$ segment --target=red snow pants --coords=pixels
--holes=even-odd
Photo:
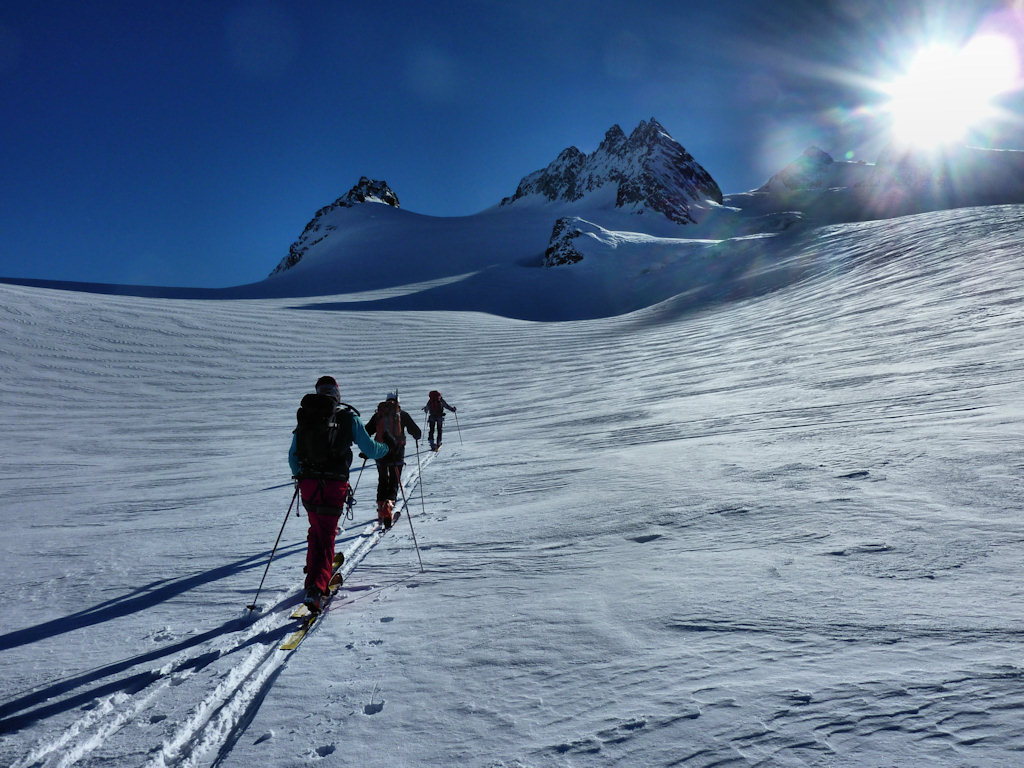
[[[335,541],[338,531],[338,523],[348,492],[348,483],[341,481],[303,479],[299,483],[300,494],[309,519],[305,588],[315,587],[325,594],[332,576],[335,551]]]

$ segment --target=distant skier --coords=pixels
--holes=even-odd
[[[336,379],[323,375],[315,384],[316,393],[303,396],[297,415],[297,426],[294,432],[288,458],[293,477],[297,480],[302,503],[308,514],[309,523],[304,603],[314,612],[320,611],[332,577],[338,521],[350,493],[349,472],[352,459],[351,445],[354,441],[365,455],[374,459],[386,456],[390,448],[387,439],[378,441],[372,439],[356,411],[342,402]]]
[[[418,441],[422,435],[421,430],[408,413],[401,409],[397,391],[387,393],[385,400],[379,404],[376,412],[367,423],[367,430],[375,435],[378,441],[390,439],[391,449],[387,456],[377,459],[378,478],[377,497],[378,519],[385,529],[390,528],[393,522],[393,511],[398,495],[405,452],[406,439],[405,434],[406,429]]]
[[[458,410],[446,402],[439,391],[433,390],[428,393],[428,401],[422,410],[428,415],[428,439],[432,450],[437,450],[442,442],[443,425],[445,416],[445,409],[454,413]],[[437,435],[436,444],[434,439],[435,427]]]

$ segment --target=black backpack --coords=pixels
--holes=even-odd
[[[336,413],[335,402],[331,397],[321,394],[308,394],[303,397],[297,412],[296,443],[296,454],[300,467],[300,476],[323,479],[347,480],[352,459],[351,445],[353,440],[351,422],[351,414],[359,415],[353,408],[345,403]]]

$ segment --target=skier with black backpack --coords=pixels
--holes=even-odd
[[[385,529],[390,528],[394,519],[393,510],[397,499],[404,461],[406,438],[404,433],[407,429],[417,442],[422,435],[422,431],[407,412],[401,409],[397,390],[387,393],[385,400],[379,404],[377,410],[367,423],[367,430],[375,435],[378,441],[389,441],[391,449],[386,457],[377,459],[378,478],[377,495],[378,519]]]
[[[341,402],[339,386],[333,377],[323,375],[315,384],[315,393],[304,395],[297,413],[297,423],[289,452],[289,464],[309,520],[304,603],[314,612],[320,611],[332,577],[335,544],[339,519],[350,496],[349,473],[352,457],[351,445],[354,441],[367,457],[376,459],[387,455],[393,443],[388,436],[379,441],[372,439],[354,407]]]
[[[445,416],[445,409],[454,413],[458,410],[446,402],[439,391],[433,390],[428,393],[428,401],[422,410],[428,415],[428,438],[431,449],[436,451],[440,446],[442,442],[443,425]],[[435,426],[437,436],[436,443],[434,438]]]

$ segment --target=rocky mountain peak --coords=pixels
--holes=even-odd
[[[610,155],[620,155],[626,150],[627,138],[624,132],[618,124],[614,124],[606,133],[604,138],[598,148],[598,153],[603,152]]]
[[[318,210],[311,221],[307,224],[299,238],[290,246],[289,253],[277,266],[270,275],[285,271],[299,262],[309,249],[327,237],[329,233],[335,229],[334,225],[327,222],[328,215],[340,208],[350,208],[357,205],[370,203],[388,205],[396,208],[400,207],[398,198],[385,181],[370,179],[364,176],[344,195],[340,197],[331,204]]]
[[[816,146],[810,146],[795,160],[769,179],[765,186],[771,188],[780,186],[788,190],[809,189],[816,189],[827,185],[830,179],[832,167],[835,162],[831,156]]]
[[[653,146],[664,139],[675,142],[672,138],[656,119],[652,117],[650,121],[641,121],[631,134],[628,141],[633,145]]]
[[[333,206],[348,207],[362,203],[382,203],[396,208],[400,207],[398,198],[385,181],[379,180],[372,180],[364,176],[360,178],[356,185],[334,203]]]
[[[501,205],[510,205],[521,199],[538,196],[548,201],[576,202],[608,184],[616,187],[615,206],[641,213],[646,210],[657,211],[678,224],[694,223],[693,207],[707,200],[722,203],[722,192],[711,176],[655,119],[640,123],[628,137],[618,124],[610,128],[596,151],[588,155],[573,147],[564,150],[545,168],[530,174],[522,179],[514,195],[504,199]]]

